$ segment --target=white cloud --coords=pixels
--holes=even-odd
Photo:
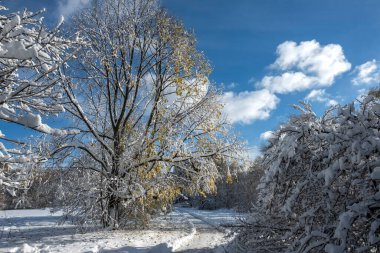
[[[301,91],[307,89],[312,88],[317,80],[313,77],[308,76],[301,72],[286,72],[281,75],[277,76],[265,76],[261,82],[261,86],[265,88],[270,90],[271,92],[283,94],[295,91]]]
[[[374,58],[372,61],[368,61],[365,63],[356,67],[354,72],[357,73],[356,77],[352,79],[352,83],[355,85],[366,84],[371,84],[380,82],[380,78],[379,67],[377,62]]]
[[[226,89],[230,90],[235,88],[239,85],[237,83],[233,82],[231,83],[227,85],[226,84]]]
[[[265,76],[258,85],[264,87],[275,93],[286,93],[314,88],[330,86],[335,82],[335,78],[350,69],[351,65],[346,59],[341,46],[337,44],[330,44],[323,46],[316,41],[312,40],[310,41],[304,41],[298,44],[292,41],[287,41],[279,45],[277,49],[277,53],[278,57],[275,62],[270,67],[283,73],[276,76]]]
[[[331,99],[327,101],[326,106],[333,106],[338,105],[338,101],[334,100],[335,99]]]
[[[252,146],[248,148],[247,153],[249,158],[253,160],[254,160],[260,156],[261,156],[261,152],[259,147],[255,146]]]
[[[273,131],[267,131],[265,132],[260,135],[260,139],[265,140],[267,140],[273,137],[274,135]]]
[[[60,0],[58,4],[58,11],[62,16],[67,17],[71,15],[82,8],[89,4],[90,0]]]
[[[338,102],[336,100],[332,99],[330,94],[326,93],[327,92],[323,89],[320,89],[316,90],[312,90],[305,98],[306,101],[315,102],[319,102],[327,104],[325,105],[328,106],[333,106],[338,104]]]
[[[320,89],[318,90],[313,90],[307,95],[305,99],[311,101],[317,101],[321,102],[325,101],[326,97],[326,93],[324,89]]]
[[[269,119],[271,111],[275,110],[280,100],[275,94],[284,94],[296,91],[301,91],[309,89],[314,89],[305,99],[310,101],[314,101],[324,103],[328,106],[335,105],[339,103],[323,90],[318,88],[331,86],[337,77],[351,69],[351,64],[347,60],[340,45],[336,44],[321,45],[316,40],[304,41],[298,44],[292,41],[286,41],[279,45],[277,49],[277,59],[270,67],[279,74],[266,76],[256,84],[262,90],[252,91],[246,91],[238,93],[230,92],[225,93],[223,99],[225,103],[224,113],[232,124],[239,122],[249,124],[257,120]],[[256,81],[252,77],[248,83]],[[266,138],[263,134],[262,138]]]
[[[228,92],[224,93],[223,98],[223,102],[225,103],[224,112],[228,119],[231,123],[235,123],[240,122],[244,124],[249,124],[257,120],[261,120],[269,118],[270,114],[272,110],[276,109],[277,105],[280,99],[266,89],[256,91],[246,91],[238,93]]]

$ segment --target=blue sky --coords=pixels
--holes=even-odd
[[[224,84],[225,90],[226,113],[234,123],[235,127],[248,142],[251,147],[258,147],[265,142],[259,135],[267,131],[273,130],[290,115],[295,112],[290,105],[306,99],[311,102],[317,112],[321,113],[331,104],[349,102],[358,97],[361,92],[377,85],[380,81],[379,69],[380,51],[380,0],[308,0],[267,0],[263,1],[253,0],[161,0],[171,14],[182,20],[187,28],[195,32],[199,49],[203,51],[214,68],[210,80],[218,85]],[[85,4],[89,0],[5,0],[4,4],[14,10],[25,7],[35,10],[46,7],[46,21],[50,23],[57,21],[60,14],[68,15]]]

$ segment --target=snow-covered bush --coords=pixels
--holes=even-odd
[[[70,131],[52,128],[48,125],[42,122],[42,115],[56,114],[63,111],[63,107],[60,102],[62,96],[59,87],[60,78],[59,69],[62,65],[72,55],[68,51],[73,42],[62,38],[58,36],[63,19],[59,23],[54,29],[49,31],[44,27],[41,12],[34,13],[26,11],[9,14],[5,7],[0,5],[0,120],[13,124],[17,124],[46,134],[59,135],[70,133]],[[34,163],[44,159],[35,154],[29,143],[6,136],[6,128],[4,132],[0,131],[0,187],[11,189],[21,188],[20,177],[25,178],[22,174],[16,172],[25,167],[25,163]]]
[[[309,105],[296,106],[302,113],[298,116],[291,117],[288,122],[278,129],[265,151],[262,165],[267,168],[259,186],[259,198],[256,211],[238,240],[238,247],[246,252],[323,252],[332,253],[355,252],[376,252],[380,244],[380,107],[380,99],[368,94],[359,105],[352,104],[331,108],[321,117],[316,116]]]
[[[241,164],[237,162],[230,163],[218,162],[218,169],[222,176],[216,181],[216,192],[211,194],[195,196],[195,198],[191,198],[191,202],[192,206],[203,209],[213,210],[223,208],[232,208],[244,212],[250,211],[255,201],[257,194],[257,186],[263,173],[259,157],[257,160],[248,162]]]

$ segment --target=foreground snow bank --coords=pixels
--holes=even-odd
[[[176,208],[173,212],[164,217],[159,217],[153,220],[149,228],[145,230],[111,231],[95,231],[82,234],[76,227],[71,224],[57,225],[62,216],[61,212],[53,213],[48,209],[0,211],[0,252],[106,252],[151,253],[184,252],[222,252],[220,246],[227,242],[226,233],[215,228],[235,221],[242,216],[230,210],[208,211],[203,211],[187,208]]]

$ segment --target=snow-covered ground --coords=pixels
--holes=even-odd
[[[148,229],[142,230],[112,231],[97,231],[82,233],[74,226],[69,224],[57,225],[63,213],[51,213],[49,209],[25,210],[0,211],[0,252],[117,252],[138,253],[197,252],[224,252],[223,246],[233,237],[225,225],[237,223],[240,218],[244,218],[244,214],[239,214],[231,210],[204,211],[188,208],[176,207],[173,212],[166,216],[155,218]]]

